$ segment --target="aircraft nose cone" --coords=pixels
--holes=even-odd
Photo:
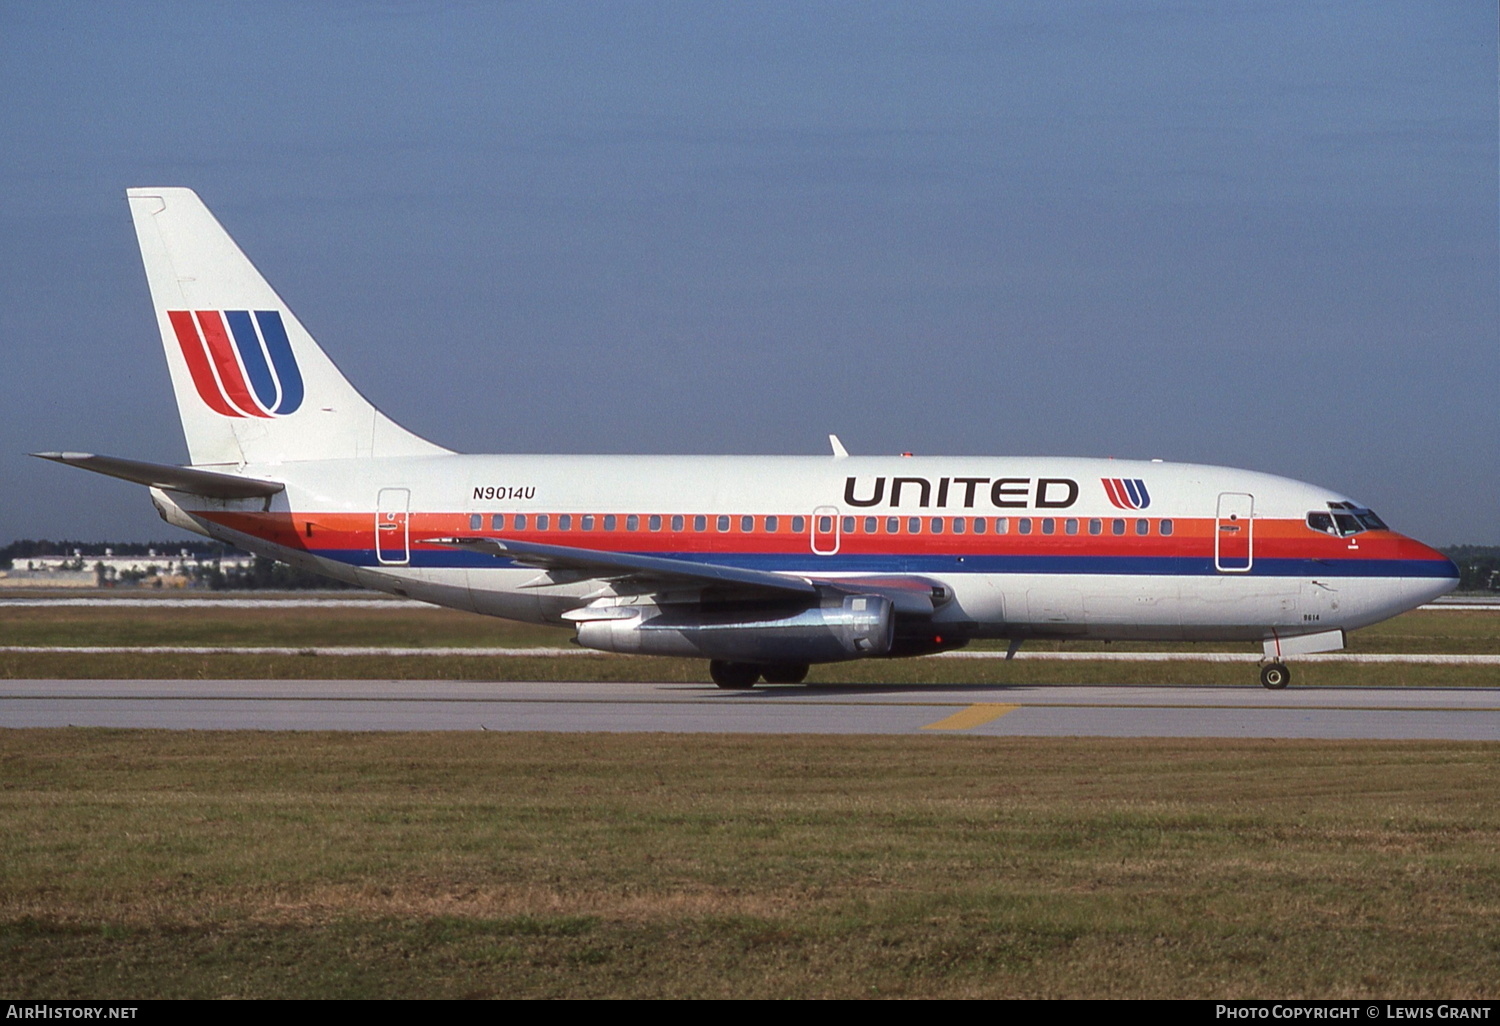
[[[1412,569],[1408,574],[1409,596],[1417,604],[1429,602],[1454,590],[1459,585],[1460,571],[1456,564],[1441,552],[1413,539],[1402,538],[1400,557]]]

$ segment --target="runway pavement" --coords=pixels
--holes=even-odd
[[[0,728],[68,726],[256,730],[436,730],[790,733],[918,733],[1041,736],[1306,738],[1500,740],[1500,688],[1296,688],[1274,693],[1258,687],[943,686],[910,685],[763,686],[747,692],[724,691],[707,684],[641,683],[346,681],[0,680]]]

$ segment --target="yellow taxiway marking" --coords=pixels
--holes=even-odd
[[[972,705],[965,709],[936,722],[923,726],[923,730],[963,730],[985,725],[1014,711],[1021,706],[1014,704],[981,703]]]

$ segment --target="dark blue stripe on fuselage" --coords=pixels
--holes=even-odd
[[[645,555],[765,571],[810,574],[858,573],[1102,575],[1178,576],[1353,577],[1456,579],[1459,571],[1451,561],[1375,559],[1316,560],[1308,559],[1256,559],[1249,573],[1222,573],[1215,568],[1212,557],[1070,556],[970,555],[961,557],[936,555],[837,555],[694,552],[652,552]],[[456,549],[412,550],[409,566],[423,568],[498,568],[518,565],[508,560]],[[315,555],[353,565],[373,567],[390,566],[379,562],[373,550],[313,550]]]

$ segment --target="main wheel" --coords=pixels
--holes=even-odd
[[[776,684],[798,684],[804,682],[811,668],[808,664],[786,663],[788,664],[772,664],[764,667],[762,675],[767,683]]]
[[[1271,690],[1280,690],[1286,688],[1290,682],[1291,676],[1288,667],[1281,663],[1271,663],[1262,667],[1260,673],[1261,682],[1264,687]]]
[[[709,665],[710,676],[715,684],[721,688],[730,689],[747,689],[753,687],[761,675],[761,668],[758,664],[733,662],[724,660],[712,660]]]

